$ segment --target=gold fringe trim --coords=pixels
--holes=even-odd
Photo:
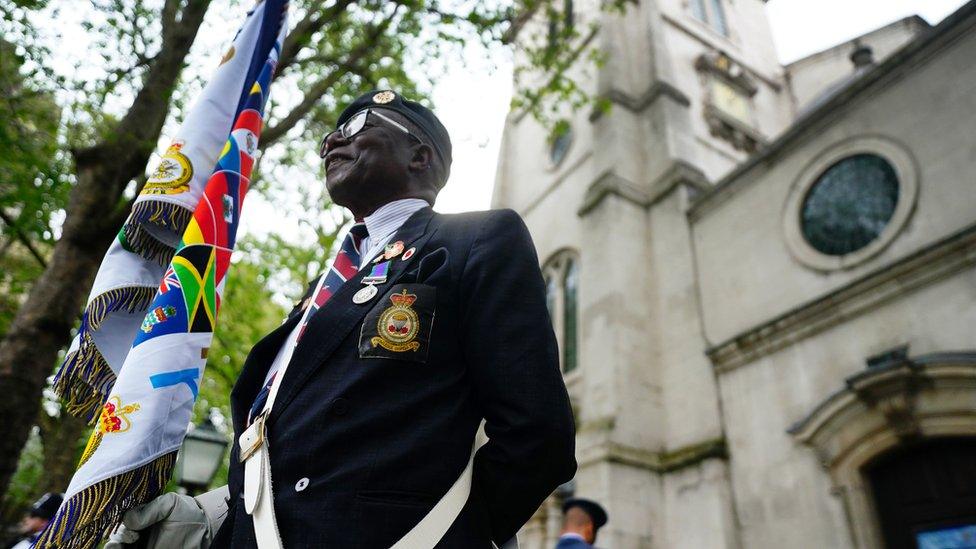
[[[147,502],[161,493],[170,477],[177,453],[171,452],[140,467],[95,483],[65,500],[58,512],[35,542],[34,548],[89,549],[93,548],[116,527],[127,510]]]
[[[54,380],[53,389],[62,400],[68,413],[84,419],[88,424],[92,424],[97,420],[102,406],[116,380],[116,376],[87,332],[81,335],[80,347],[76,352],[69,354]]]
[[[179,205],[153,200],[137,203],[133,208],[130,216],[123,227],[120,236],[124,248],[139,255],[145,259],[164,265],[168,264],[174,253],[174,247],[168,245],[159,240],[150,233],[144,225],[150,224],[171,232],[178,238],[182,235],[194,212]]]
[[[106,316],[112,312],[124,311],[128,313],[148,310],[157,291],[157,287],[126,287],[113,289],[99,295],[89,303],[85,313],[87,317],[88,330],[97,330]]]
[[[80,332],[79,350],[68,355],[54,380],[53,387],[55,391],[65,403],[66,409],[70,414],[83,418],[90,424],[95,421],[116,379],[116,375],[97,348],[91,336],[91,332],[98,329],[107,316],[113,312],[124,311],[130,313],[147,311],[157,291],[156,287],[126,287],[113,289],[101,294],[91,301],[83,314]]]

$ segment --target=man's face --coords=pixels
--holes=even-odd
[[[387,123],[379,117],[371,114],[367,118],[365,127],[354,135],[347,138],[336,132],[327,137],[325,163],[327,175],[326,185],[332,199],[335,203],[351,209],[356,213],[369,214],[377,207],[403,196],[409,186],[409,166],[413,151],[412,142],[407,134]],[[399,122],[403,120],[398,113],[383,109],[382,114]]]
[[[31,535],[41,531],[45,528],[48,523],[48,520],[43,518],[27,515],[21,521],[19,527],[22,535]]]

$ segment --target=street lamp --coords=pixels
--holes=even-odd
[[[209,416],[187,432],[181,449],[176,469],[176,479],[178,484],[186,489],[191,496],[206,491],[223,461],[225,451],[228,445],[226,437],[217,430]]]

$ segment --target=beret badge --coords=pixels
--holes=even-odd
[[[388,90],[376,93],[372,98],[373,102],[379,104],[385,104],[389,103],[394,100],[396,96],[395,96],[394,92]]]

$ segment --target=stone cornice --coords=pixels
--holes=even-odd
[[[818,449],[820,457],[828,467],[852,451],[847,445],[862,442],[872,433],[876,434],[880,430],[890,431],[897,440],[920,436],[926,418],[953,415],[964,417],[976,417],[976,409],[971,398],[957,398],[954,405],[950,393],[963,391],[976,396],[976,352],[962,352],[936,353],[895,362],[886,366],[867,369],[848,377],[843,388],[828,396],[805,417],[793,424],[787,431],[798,441]],[[940,393],[944,398],[924,400],[919,397],[924,393]],[[853,431],[860,431],[857,436],[850,436]]]
[[[579,466],[583,467],[602,462],[618,463],[646,470],[660,474],[675,472],[691,467],[711,458],[728,459],[728,452],[725,438],[716,438],[670,450],[655,452],[609,441],[604,442],[584,451],[579,461]]]
[[[670,98],[676,103],[684,107],[689,107],[691,102],[687,95],[671,84],[667,82],[659,80],[650,85],[641,95],[635,96],[616,88],[612,88],[601,97],[634,113],[640,113],[651,105],[658,99],[662,97]],[[588,117],[591,122],[596,120],[603,116],[604,110],[594,109]]]
[[[608,196],[615,195],[642,208],[647,208],[659,201],[681,185],[688,185],[698,190],[704,190],[708,188],[707,178],[700,170],[685,162],[677,160],[660,176],[650,184],[647,190],[609,170],[602,173],[588,187],[581,206],[577,213],[580,217],[584,216],[595,208]]]
[[[772,89],[777,92],[781,90],[783,86],[782,76],[767,74],[754,67],[734,52],[736,48],[726,40],[714,38],[706,33],[695,30],[680,19],[663,12],[661,18],[666,22],[696,41],[713,51],[721,51],[731,60],[739,65],[753,77],[762,81]]]
[[[976,265],[976,224],[971,226],[893,263],[879,268],[830,293],[796,308],[706,350],[707,354],[717,371],[724,372],[751,362],[873,309],[890,300]]]

